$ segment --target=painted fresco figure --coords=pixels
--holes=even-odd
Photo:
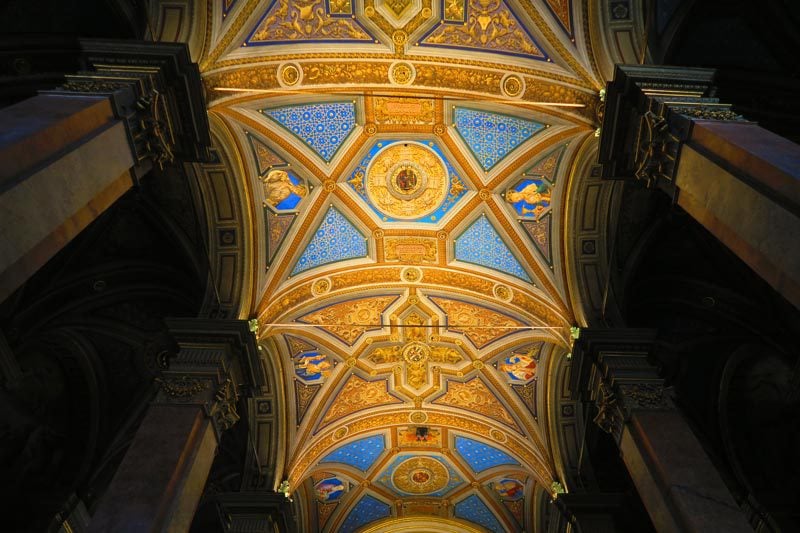
[[[264,185],[264,189],[266,198],[265,203],[275,207],[293,194],[301,198],[305,197],[307,192],[304,186],[294,184],[286,171],[282,170],[271,170],[262,181]]]
[[[515,354],[505,359],[505,362],[499,365],[500,370],[507,373],[513,380],[522,381],[526,381],[531,379],[535,376],[537,365],[536,361],[532,356],[521,354]]]
[[[301,357],[296,364],[296,370],[299,376],[312,380],[327,377],[330,373],[331,364],[327,360],[327,356],[322,354],[315,354]]]
[[[540,217],[550,205],[551,201],[552,185],[542,181],[534,180],[527,184],[521,190],[509,189],[506,193],[506,200],[510,203],[514,205],[520,215],[524,215],[533,214],[536,220]]]

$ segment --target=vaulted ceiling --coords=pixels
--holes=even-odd
[[[589,43],[586,4],[576,0],[302,0],[216,0],[194,15],[205,19],[205,34],[197,53],[215,131],[237,163],[239,185],[250,206],[249,216],[256,231],[251,316],[259,317],[261,345],[283,372],[287,395],[285,467],[282,473],[300,510],[303,531],[349,532],[422,516],[441,521],[440,531],[532,531],[536,496],[557,478],[548,420],[548,375],[556,361],[568,354],[574,315],[565,275],[565,203],[577,153],[594,135],[601,77]]]

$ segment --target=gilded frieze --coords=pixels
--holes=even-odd
[[[320,425],[325,426],[331,422],[365,409],[392,404],[402,403],[402,401],[390,394],[388,381],[382,380],[370,382],[352,374],[337,395],[335,400],[323,417]]]
[[[311,324],[317,324],[322,329],[337,337],[347,344],[352,346],[358,338],[367,331],[382,328],[381,316],[384,309],[398,297],[393,295],[379,297],[350,300],[331,305],[300,317],[298,321]]]
[[[304,84],[322,85],[337,84],[386,84],[389,79],[389,64],[381,62],[315,62],[302,64]]]
[[[500,84],[504,74],[496,72],[458,67],[417,63],[414,85],[429,87],[435,87],[456,88],[476,92],[495,94],[501,94]]]
[[[503,405],[480,379],[476,377],[464,383],[452,381],[447,381],[447,393],[433,401],[434,404],[447,405],[464,409],[481,414],[493,419],[498,420],[511,427],[518,430],[518,427],[509,413]]]
[[[463,333],[477,348],[481,348],[501,338],[514,333],[525,324],[509,316],[493,310],[463,301],[436,297],[429,298],[447,314],[448,324],[448,330]]]
[[[374,97],[374,119],[377,124],[414,124],[419,125],[434,124],[435,120],[435,108],[434,101],[430,99],[386,97]]]
[[[210,100],[229,96],[233,93],[215,90],[219,87],[249,89],[275,89],[280,87],[275,66],[266,66],[255,69],[248,69],[220,72],[203,76],[203,83]]]

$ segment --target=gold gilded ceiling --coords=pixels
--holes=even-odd
[[[563,251],[564,207],[573,159],[596,127],[598,75],[588,40],[585,6],[576,0],[362,0],[231,0],[210,4],[205,39],[198,58],[211,113],[242,172],[241,185],[251,205],[256,283],[251,314],[258,318],[263,352],[282,368],[287,398],[284,463],[275,485],[285,480],[299,507],[302,531],[353,532],[419,515],[441,520],[445,531],[533,531],[536,486],[548,490],[555,476],[546,400],[550,367],[569,351],[573,317],[566,288]]]

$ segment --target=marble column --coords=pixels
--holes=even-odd
[[[180,532],[189,530],[223,433],[239,421],[239,393],[250,393],[254,382],[250,372],[252,362],[258,360],[258,350],[245,322],[195,319],[169,321],[170,331],[181,348],[159,380],[159,390],[137,432],[131,445],[92,517],[89,527],[91,533],[110,532]],[[241,383],[248,383],[245,391],[241,390]]]
[[[90,67],[85,71],[68,75],[62,86],[0,110],[0,286],[0,302],[6,298],[112,204],[153,167],[170,163],[177,155],[196,160],[207,156],[210,138],[197,65],[191,64],[185,45],[127,41],[81,40],[81,61]]]
[[[800,146],[768,131],[738,115],[732,107],[715,97],[714,70],[648,66],[618,66],[613,81],[608,84],[599,158],[604,179],[625,179],[662,190],[796,307],[800,307],[800,255],[797,251],[796,235],[800,235]]]
[[[589,400],[595,402],[598,411],[593,421],[603,430],[612,435],[618,446],[623,461],[655,528],[661,532],[695,532],[720,531],[745,533],[753,531],[743,513],[683,415],[675,406],[670,391],[666,388],[657,368],[648,357],[653,347],[653,340],[639,330],[582,330],[574,352],[581,362]]]

